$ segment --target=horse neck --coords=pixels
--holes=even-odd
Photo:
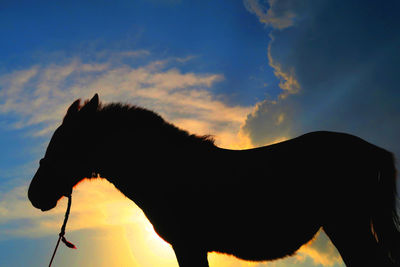
[[[179,135],[173,135],[172,139],[166,139],[165,135],[152,129],[145,133],[139,131],[144,129],[139,125],[132,127],[126,123],[116,123],[112,121],[105,122],[100,119],[98,125],[103,125],[103,128],[98,130],[93,137],[96,145],[94,147],[94,172],[98,173],[116,186],[120,191],[139,205],[141,201],[145,201],[152,196],[157,193],[157,190],[162,190],[172,186],[183,179],[188,179],[187,174],[194,170],[189,165],[199,160],[206,161],[211,159],[204,155],[206,150],[213,149],[210,145],[193,142],[193,139],[182,139],[182,143],[180,143]],[[174,166],[174,173],[168,175],[171,166]],[[182,167],[186,169],[186,174],[183,175]]]
[[[127,197],[134,201],[141,209],[146,210],[156,205],[160,205],[160,200],[159,196],[172,191],[196,177],[188,176],[195,169],[197,173],[204,171],[208,164],[204,165],[200,171],[198,167],[192,167],[193,164],[199,164],[198,158],[193,158],[193,155],[200,155],[194,151],[191,151],[192,155],[185,153],[176,148],[172,149],[170,147],[158,148],[154,146],[148,146],[147,149],[139,150],[123,155],[114,152],[102,153],[101,166],[99,166],[99,171],[100,175],[109,181]],[[204,162],[211,160],[210,157],[201,157]],[[131,151],[130,146],[122,148]],[[117,151],[122,147],[113,149]],[[205,174],[202,178],[206,180]]]
[[[148,144],[142,140],[139,140],[133,135],[123,129],[115,129],[106,131],[99,131],[92,137],[97,145],[94,146],[93,161],[93,172],[98,173],[101,177],[106,179],[110,182],[126,196],[134,201],[138,205],[145,200],[147,196],[150,196],[149,192],[154,193],[154,184],[158,183],[161,176],[150,173],[156,168],[157,163],[162,161],[162,158],[166,156],[165,149],[154,144]]]

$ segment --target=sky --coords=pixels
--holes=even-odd
[[[62,199],[56,208],[47,212],[36,211],[27,198],[27,189],[54,130],[61,122],[68,106],[77,98],[86,99],[98,93],[103,103],[118,102],[129,103],[156,111],[168,121],[192,133],[213,135],[218,146],[234,149],[242,149],[266,145],[295,137],[309,131],[324,130],[348,132],[391,151],[400,159],[400,92],[398,85],[400,54],[400,22],[398,1],[308,1],[268,0],[218,1],[198,0],[32,1],[6,1],[0,1],[0,171],[0,266],[44,266],[49,262],[66,209],[66,200]],[[82,182],[74,191],[72,209],[65,236],[79,248],[74,251],[61,245],[55,259],[55,266],[178,266],[171,247],[157,236],[140,209],[104,179]],[[272,262],[250,263],[225,255],[210,253],[208,257],[211,267],[253,266],[257,267],[344,266],[338,253],[324,233],[320,232],[314,241],[302,247],[295,256]]]

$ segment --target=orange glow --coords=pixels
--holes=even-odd
[[[76,187],[87,179],[89,178],[83,178],[82,180],[78,181],[78,183],[73,186],[73,188],[77,188]]]

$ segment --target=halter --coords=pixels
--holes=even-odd
[[[68,204],[67,209],[65,215],[64,221],[60,231],[58,240],[52,256],[49,265],[49,267],[51,267],[51,265],[55,256],[60,240],[68,247],[74,249],[76,249],[76,246],[65,239],[64,234],[65,236],[65,232],[66,224],[67,223],[70,211],[72,198],[71,194],[70,194],[66,197],[68,197]]]

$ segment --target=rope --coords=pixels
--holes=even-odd
[[[63,224],[60,231],[58,240],[52,256],[49,265],[49,267],[51,267],[52,263],[59,245],[60,241],[61,240],[67,247],[71,248],[76,249],[76,246],[65,239],[64,234],[65,236],[65,230],[69,215],[71,206],[72,199],[72,195],[68,195],[68,204],[64,220]]]

